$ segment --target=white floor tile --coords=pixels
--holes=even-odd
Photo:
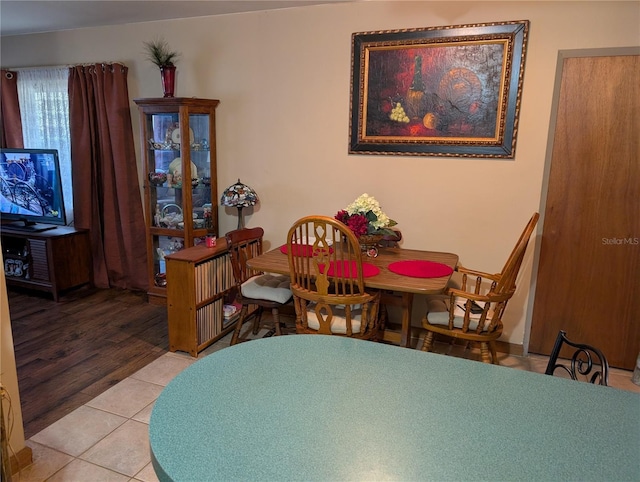
[[[141,470],[137,475],[136,473],[135,479],[144,482],[159,482],[155,472],[151,463],[149,463],[146,467]]]
[[[86,404],[88,406],[129,418],[133,416],[149,404],[156,400],[163,389],[163,386],[130,377],[122,381]]]
[[[133,374],[132,378],[143,381],[153,383],[158,385],[165,386],[178,374],[195,362],[195,358],[189,356],[189,358],[174,356],[176,355],[168,353],[155,360],[145,367]]]
[[[25,444],[32,449],[32,455],[33,463],[27,467],[23,468],[18,474],[14,475],[13,479],[19,482],[42,482],[75,459],[71,456],[48,447],[29,440]]]
[[[74,461],[67,465],[46,481],[49,482],[70,482],[74,481],[111,482],[126,482],[130,479],[127,476],[87,462],[76,458]]]
[[[139,412],[135,414],[132,418],[132,419],[140,422],[143,423],[149,424],[149,422],[152,410],[155,403],[155,401],[148,405]]]
[[[142,470],[150,461],[150,449],[148,433],[148,425],[133,420],[129,420],[117,429],[80,456],[79,458],[86,461],[132,477]]]
[[[82,406],[32,437],[30,440],[73,456],[78,456],[127,421],[126,418],[89,407]]]

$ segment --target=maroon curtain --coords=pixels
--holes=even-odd
[[[74,198],[74,218],[76,227],[90,229],[93,258],[93,275],[95,285],[100,288],[110,287],[146,290],[148,286],[144,218],[137,171],[127,83],[127,68],[120,64],[95,64],[87,66],[75,66],[70,69],[69,84],[71,151]]]
[[[0,147],[23,148],[23,137],[20,112],[17,87],[17,81],[18,73],[2,69],[1,71],[0,96]]]

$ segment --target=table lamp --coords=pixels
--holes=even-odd
[[[238,225],[237,229],[244,229],[244,224],[242,214],[242,209],[257,204],[259,201],[257,194],[252,188],[244,184],[238,179],[237,183],[234,184],[225,189],[221,198],[221,203],[223,206],[234,207],[238,208]]]

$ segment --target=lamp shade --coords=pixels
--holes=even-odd
[[[234,184],[225,189],[221,198],[221,204],[225,206],[234,207],[248,207],[257,204],[259,200],[255,191],[250,187],[244,184],[238,179],[237,183]]]
[[[257,194],[252,188],[244,184],[238,179],[237,183],[230,186],[223,192],[221,199],[221,205],[231,207],[236,207],[238,210],[238,229],[244,228],[244,224],[242,216],[242,209],[257,204],[259,201]]]

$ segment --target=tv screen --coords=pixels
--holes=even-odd
[[[58,150],[48,149],[18,149],[2,148],[0,152],[0,216],[2,220],[2,228],[19,229],[33,231],[40,231],[66,224],[66,220],[58,154]]]

